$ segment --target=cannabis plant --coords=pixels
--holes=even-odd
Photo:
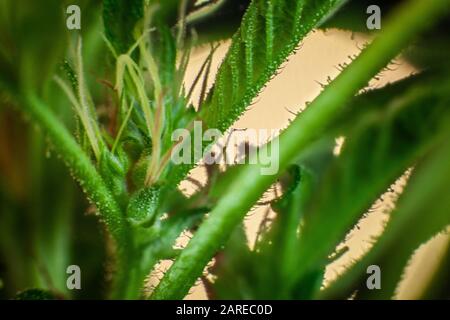
[[[438,234],[447,232],[450,221],[450,128],[450,77],[448,23],[450,0],[376,1],[381,13],[381,29],[367,30],[367,9],[374,1],[316,0],[114,0],[69,2],[52,0],[22,2],[3,0],[0,4],[0,165],[2,177],[0,187],[0,295],[8,298],[46,298],[183,299],[200,278],[211,298],[254,299],[391,299],[416,248]],[[244,143],[242,156],[246,163],[224,166],[217,163],[212,141],[197,143],[188,136],[196,134],[196,126],[225,133],[251,105],[293,52],[301,53],[301,44],[307,35],[318,29],[333,28],[368,33],[371,40],[354,57],[338,66],[339,75],[322,85],[322,92],[298,114],[278,136],[258,147]],[[342,253],[342,242],[381,196],[401,177],[407,181],[381,233],[373,242],[369,251],[351,264],[336,279],[324,285],[325,268]],[[266,203],[275,215],[260,229],[255,246],[249,246],[243,220],[266,192],[275,189],[280,191]],[[449,298],[447,249],[423,288],[420,298]],[[416,67],[416,74],[379,88],[368,88],[369,81],[390,68],[400,55]],[[194,167],[204,168],[208,179],[190,196],[179,189]],[[198,48],[210,51],[191,85],[185,81],[188,65]],[[381,274],[381,288],[367,285],[367,267],[375,267]],[[214,78],[213,60],[221,43],[230,44]],[[267,175],[260,154],[271,154],[279,170]],[[152,277],[166,259],[174,262],[156,279]],[[176,245],[182,234],[191,233],[187,245]],[[339,152],[335,152],[338,136],[344,142]],[[183,161],[173,161],[178,153]]]

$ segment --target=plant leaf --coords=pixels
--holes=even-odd
[[[304,226],[301,231],[300,247],[298,253],[299,267],[297,271],[299,279],[311,269],[316,269],[317,265],[325,266],[328,257],[336,246],[342,241],[344,236],[380,195],[403,173],[428,151],[442,127],[441,119],[448,111],[442,101],[441,96],[448,84],[441,87],[424,85],[419,84],[403,90],[403,83],[399,83],[396,98],[392,97],[386,105],[379,105],[377,109],[366,105],[382,100],[386,91],[392,90],[395,86],[371,92],[369,97],[380,96],[370,101],[365,96],[355,99],[354,106],[358,106],[367,111],[360,116],[357,122],[353,121],[350,128],[345,130],[346,140],[342,152],[324,178],[318,191],[305,215]]]
[[[214,85],[204,102],[198,115],[203,122],[204,129],[213,128],[225,132],[238,118],[242,114],[271,78],[275,75],[280,66],[297,47],[302,39],[315,27],[324,21],[346,1],[344,0],[322,0],[316,1],[306,0],[254,0],[247,9],[239,29],[232,38],[231,46],[218,71]],[[178,183],[194,165],[180,165],[171,173],[170,182]],[[206,143],[203,148],[207,147]]]
[[[444,230],[450,223],[450,202],[447,195],[450,184],[450,172],[448,164],[450,160],[450,149],[448,145],[449,133],[447,129],[426,159],[417,166],[399,202],[398,208],[392,214],[392,219],[388,224],[385,231],[370,252],[355,264],[341,277],[322,293],[320,297],[332,298],[349,296],[355,289],[359,289],[357,298],[379,298],[384,299],[391,298],[403,271],[411,255],[417,247],[439,232]],[[366,267],[373,264],[379,265],[382,273],[382,289],[371,293],[365,286]]]
[[[143,15],[144,4],[143,0],[130,0],[126,1],[120,0],[103,0],[103,18],[106,36],[113,46],[118,54],[127,52],[135,41],[133,37],[135,25],[138,21],[142,19]]]
[[[14,89],[40,90],[47,82],[62,57],[66,43],[66,31],[61,2],[51,0],[44,0],[39,2],[19,3],[9,0],[4,0],[0,5],[0,62],[2,77],[5,82],[18,81],[18,83],[6,83]],[[38,63],[36,57],[40,57]],[[43,6],[47,10],[42,10]]]
[[[41,289],[27,289],[27,290],[20,292],[16,295],[15,300],[53,300],[57,299],[50,291]]]
[[[249,6],[239,29],[233,37],[231,46],[226,57],[221,65],[216,78],[216,82],[205,103],[201,117],[206,123],[208,127],[215,128],[224,131],[233,123],[250,104],[286,59],[297,47],[300,41],[334,9],[345,1],[337,0],[304,1],[300,0],[292,1],[280,0],[254,0]]]

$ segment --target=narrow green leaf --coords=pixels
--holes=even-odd
[[[342,4],[343,0],[329,0],[311,1],[297,0],[293,1],[277,0],[253,0],[247,10],[240,28],[233,37],[230,49],[217,74],[216,83],[202,109],[201,117],[207,126],[224,131],[242,114],[282,64],[297,47],[303,38],[327,16],[331,10]]]

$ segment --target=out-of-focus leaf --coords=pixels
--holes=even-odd
[[[400,279],[405,266],[414,251],[420,245],[450,225],[450,201],[447,195],[450,184],[450,149],[448,145],[450,135],[448,130],[440,138],[430,153],[416,168],[398,204],[398,208],[392,213],[392,217],[385,230],[370,252],[355,264],[323,293],[320,297],[333,298],[339,298],[348,297],[354,290],[358,290],[357,297],[363,299],[374,298],[391,299],[395,289]],[[381,290],[368,290],[365,285],[366,269],[371,264],[377,264],[381,270]]]
[[[114,47],[118,54],[127,52],[131,46],[135,41],[134,36],[134,29],[138,21],[141,20],[144,14],[144,4],[143,0],[103,0],[103,18],[106,36]]]
[[[8,61],[8,57],[2,52],[2,48],[0,46],[0,71],[1,69],[0,76],[0,89],[5,89],[11,93],[15,94],[18,90],[17,86],[18,86],[17,76],[14,72],[11,61]]]
[[[332,28],[336,28],[340,29],[366,33],[378,30],[369,30],[367,27],[367,20],[371,14],[367,14],[367,8],[372,5],[376,5],[379,6],[381,13],[381,22],[385,21],[382,17],[386,17],[393,8],[402,2],[402,0],[349,0],[342,9],[320,26],[320,28],[327,29]]]
[[[217,3],[192,12],[187,18],[188,37],[194,30],[197,37],[195,44],[200,45],[209,42],[219,41],[224,39],[231,38],[239,27],[242,17],[251,1],[249,0],[224,0],[220,1],[211,1],[212,3],[216,2]]]
[[[9,0],[4,0],[0,5],[0,10],[2,17],[0,21],[0,61],[1,73],[6,72],[4,81],[17,81],[17,84],[7,83],[12,86],[36,90],[42,88],[51,75],[62,56],[66,41],[65,35],[67,31],[64,15],[65,11],[60,1],[50,0],[20,2]]]
[[[450,41],[448,32],[450,25],[450,19],[446,18],[423,36],[405,51],[405,58],[410,62],[422,69],[431,67],[438,70],[443,67],[450,68],[449,60],[446,53],[450,50]],[[335,28],[352,31],[352,32],[375,33],[380,30],[369,30],[367,26],[367,21],[372,13],[367,14],[367,8],[372,5],[376,5],[380,8],[381,18],[381,29],[383,25],[384,18],[403,0],[349,0],[340,11],[319,27],[325,29]]]
[[[418,85],[412,86],[405,90],[400,90],[384,105],[380,105],[376,108],[371,108],[367,105],[360,105],[361,100],[357,98],[353,105],[367,110],[342,133],[347,137],[342,152],[321,182],[321,184],[306,213],[298,250],[299,266],[294,277],[298,280],[321,265],[325,267],[328,257],[358,220],[387,188],[422,156],[427,152],[442,127],[441,119],[447,114],[446,101],[442,96],[448,88],[444,81],[443,86]],[[384,88],[370,94],[384,96]]]
[[[233,232],[223,250],[216,255],[214,266],[209,270],[218,277],[213,284],[213,297],[217,299],[253,299],[255,296],[255,290],[261,280],[258,277],[259,268],[254,269],[256,264],[261,267],[261,259],[251,252],[248,246],[247,239],[245,232],[245,227],[240,223]],[[265,293],[259,292],[262,296]],[[232,287],[229,283],[233,283]]]
[[[450,18],[447,18],[430,31],[424,35],[412,46],[405,51],[405,58],[420,69],[432,69],[439,72],[447,72],[450,68],[450,62],[446,53],[448,53],[450,49],[450,36],[448,32],[450,25]]]
[[[443,255],[436,270],[435,271],[431,279],[423,290],[418,298],[420,299],[437,300],[450,299],[450,273],[447,271],[450,270],[450,240],[447,240],[446,251]]]
[[[298,163],[302,166],[302,179],[297,189],[273,204],[274,210],[278,213],[270,232],[265,235],[260,247],[253,252],[244,250],[240,255],[243,259],[235,265],[228,263],[224,274],[219,273],[217,293],[220,297],[222,290],[221,281],[231,274],[242,283],[245,292],[253,298],[273,298],[275,294],[281,298],[312,298],[319,290],[325,267],[329,261],[328,256],[360,217],[387,188],[397,178],[429,149],[441,127],[440,119],[445,113],[445,105],[441,100],[441,95],[446,92],[447,85],[433,86],[427,85],[431,78],[422,76],[402,81],[362,95],[354,100],[347,108],[342,120],[331,132],[337,135],[346,135],[346,140],[342,153],[337,157],[332,156],[333,144],[316,142],[309,152],[305,152]],[[224,290],[226,298],[239,298],[238,290]],[[302,221],[298,238],[297,230],[300,217]],[[305,189],[305,179],[309,175],[309,186]]]
[[[159,34],[159,41],[156,50],[159,54],[158,65],[160,71],[160,75],[161,81],[163,86],[168,87],[174,87],[174,79],[176,64],[177,51],[175,38],[172,34],[171,29],[165,25],[162,25],[159,29],[158,36]]]
[[[323,269],[318,269],[311,273],[304,279],[302,287],[295,286],[291,279],[292,274],[297,268],[297,258],[298,232],[305,206],[311,198],[322,171],[327,167],[332,158],[333,140],[325,138],[314,144],[294,166],[293,164],[279,180],[284,194],[278,199],[272,202],[271,207],[276,213],[276,217],[268,230],[260,230],[259,240],[251,251],[244,240],[244,244],[237,229],[226,246],[224,252],[218,255],[216,266],[214,270],[218,278],[214,283],[214,294],[221,299],[303,299],[310,298],[320,287],[324,274]],[[227,284],[231,281],[237,285],[231,287]]]
[[[57,299],[51,292],[46,290],[40,289],[28,289],[17,294],[15,298],[15,300],[53,300]]]

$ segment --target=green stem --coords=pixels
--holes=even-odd
[[[108,188],[90,160],[76,142],[72,136],[51,111],[49,107],[35,95],[32,94],[27,96],[23,104],[27,109],[28,113],[45,131],[57,153],[62,157],[72,174],[79,183],[91,202],[96,206],[102,215],[102,218],[108,227],[116,243],[117,255],[117,269],[115,283],[115,291],[114,296],[120,296],[125,289],[127,282],[127,274],[130,269],[128,265],[130,261],[129,257],[132,249],[129,229],[123,214]]]
[[[280,146],[279,163],[281,172],[290,164],[309,143],[320,135],[328,125],[336,119],[346,102],[354,96],[362,88],[385,66],[400,53],[403,48],[411,42],[416,35],[424,30],[445,13],[450,1],[446,0],[425,1],[421,0],[410,0],[400,7],[386,23],[384,29],[368,48],[363,51],[356,60],[340,74],[290,126],[280,136]],[[202,272],[205,266],[225,242],[234,228],[243,218],[248,211],[270,185],[276,180],[277,176],[265,176],[260,174],[261,164],[242,167],[240,173],[220,200],[217,205],[175,262],[165,275],[151,297],[155,299],[176,299],[183,298]],[[263,147],[270,149],[270,144]]]

